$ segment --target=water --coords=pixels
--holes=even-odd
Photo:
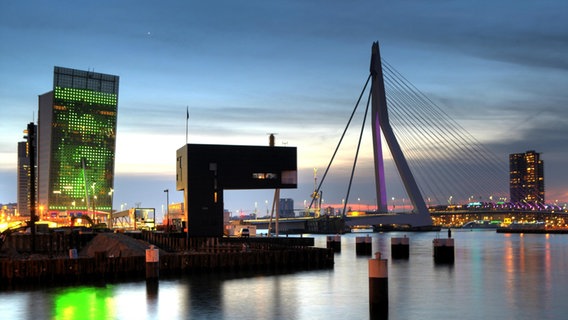
[[[292,274],[243,276],[233,275],[194,275],[182,278],[161,280],[157,289],[148,287],[144,281],[96,286],[67,287],[17,291],[0,292],[0,318],[5,319],[369,319],[368,290],[368,257],[356,257],[355,252],[355,237],[367,234],[342,235],[342,252],[335,255],[335,267],[331,270],[297,272]],[[432,256],[432,239],[446,233],[410,233],[410,260],[390,260],[390,237],[403,237],[402,233],[368,234],[373,237],[373,251],[381,251],[389,260],[389,319],[567,319],[568,312],[568,235],[538,235],[500,234],[490,231],[454,231],[455,245],[455,263],[451,265],[435,265]],[[317,247],[326,247],[326,236],[315,236]]]

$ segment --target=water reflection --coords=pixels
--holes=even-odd
[[[52,314],[51,318],[56,319],[68,320],[77,319],[110,319],[114,317],[115,313],[115,306],[113,302],[114,291],[112,286],[98,287],[81,287],[60,289],[54,292]]]
[[[355,255],[355,235],[343,235],[341,253],[335,254],[335,265],[333,269],[280,274],[194,274],[178,278],[162,279],[157,283],[138,282],[91,286],[0,292],[0,317],[8,319],[190,319],[369,319],[368,292],[368,258]],[[457,230],[453,233],[456,247],[454,265],[435,265],[432,255],[432,239],[437,236],[432,233],[410,234],[410,257],[406,260],[390,260],[390,237],[402,237],[403,233],[373,234],[373,252],[381,251],[389,260],[389,319],[495,319],[558,319],[563,317],[566,310],[565,298],[568,294],[568,235],[506,235],[489,232],[462,232]],[[316,237],[316,246],[326,246],[324,237]]]
[[[157,314],[158,312],[158,307],[159,287],[159,283],[156,279],[146,280],[146,304],[147,314],[152,315]]]
[[[224,319],[222,306],[223,302],[222,291],[222,287],[223,279],[217,275],[211,274],[204,274],[197,276],[193,276],[186,282],[187,286],[189,302],[188,307],[188,314],[190,318],[196,318],[200,317],[214,319]]]

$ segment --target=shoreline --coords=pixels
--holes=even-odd
[[[24,285],[42,286],[72,284],[86,284],[94,281],[110,282],[127,280],[141,280],[148,277],[147,271],[149,267],[156,268],[155,264],[148,260],[147,250],[152,243],[122,235],[100,233],[82,248],[79,254],[74,250],[75,255],[50,252],[45,254],[20,252],[16,255],[3,254],[0,258],[0,290],[14,288]],[[314,241],[309,238],[258,238],[252,237],[239,239],[202,239],[192,246],[183,250],[166,251],[159,245],[158,266],[158,276],[172,277],[196,273],[231,272],[282,272],[334,268],[334,254],[332,249],[316,248],[304,244]],[[112,251],[118,244],[122,246],[120,251]]]
[[[535,229],[527,228],[523,229],[523,228],[518,229],[502,228],[497,228],[496,232],[499,233],[513,233],[518,234],[518,233],[539,234],[568,234],[568,229]]]

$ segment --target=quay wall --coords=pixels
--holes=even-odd
[[[63,257],[39,259],[0,259],[0,286],[9,286],[21,284],[44,285],[50,284],[83,283],[102,281],[113,281],[129,279],[144,279],[146,265],[144,256],[120,257],[107,257],[103,252],[93,257],[83,257],[75,258]],[[333,252],[329,249],[304,247],[306,248],[293,248],[282,250],[252,250],[248,248],[238,253],[235,247],[233,252],[193,252],[160,254],[159,260],[160,268],[160,276],[171,276],[203,272],[226,271],[237,271],[268,272],[333,268]]]
[[[145,249],[152,244],[159,248],[159,276],[171,276],[203,272],[229,271],[270,272],[332,268],[334,263],[334,255],[332,250],[313,247],[314,239],[297,237],[283,238],[265,238],[261,237],[241,238],[186,238],[184,234],[174,234],[145,232],[125,234],[50,234],[36,235],[36,250],[31,252],[31,235],[18,234],[7,237],[0,254],[0,287],[9,287],[21,284],[40,285],[56,284],[123,281],[130,279],[143,279],[146,273]],[[120,243],[122,251],[116,252],[116,243]]]

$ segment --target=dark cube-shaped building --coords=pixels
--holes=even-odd
[[[280,189],[297,187],[297,151],[294,147],[256,146],[188,144],[177,150],[176,171],[176,190],[184,190],[184,200],[188,224],[188,232],[190,237],[223,237],[223,190],[256,189]]]

